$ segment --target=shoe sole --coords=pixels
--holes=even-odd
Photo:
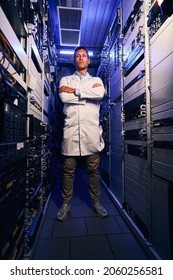
[[[94,207],[93,209],[95,213],[96,213],[99,218],[106,218],[107,217],[107,213],[104,215],[102,215],[98,212],[97,211]]]
[[[106,218],[107,216],[107,214],[103,216],[104,215],[102,215],[97,212],[96,213],[99,218]]]
[[[69,211],[66,216],[62,217],[63,218],[57,217],[57,219],[56,217],[57,221],[61,221],[62,222],[68,219],[70,214],[70,211]]]

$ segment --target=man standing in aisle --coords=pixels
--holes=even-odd
[[[99,174],[100,153],[104,146],[104,142],[102,136],[102,130],[99,121],[100,101],[104,95],[104,87],[102,81],[99,77],[91,77],[87,71],[90,61],[87,49],[82,46],[75,48],[74,56],[76,71],[73,75],[63,77],[60,82],[59,93],[60,98],[64,104],[64,109],[65,119],[63,133],[62,152],[64,163],[64,169],[62,193],[62,199],[63,203],[57,214],[57,220],[63,221],[67,219],[70,211],[70,203],[73,193],[73,186],[75,171],[78,159],[82,156],[85,161],[88,170],[89,186],[89,192],[93,208],[97,215],[103,218],[107,216],[107,212],[100,203]]]

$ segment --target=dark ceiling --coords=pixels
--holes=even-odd
[[[48,0],[50,13],[49,15],[54,36],[54,41],[59,54],[59,50],[73,50],[78,45],[83,45],[90,51],[94,54],[92,59],[93,63],[98,64],[100,56],[101,51],[104,45],[105,40],[107,36],[113,20],[115,16],[117,5],[118,0]],[[68,63],[73,60],[73,56],[65,55],[59,55],[59,62]]]

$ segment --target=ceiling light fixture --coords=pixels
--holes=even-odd
[[[71,55],[75,54],[74,53],[74,51],[72,50],[60,50],[60,54]],[[90,51],[88,52],[89,56],[93,56],[93,52]]]

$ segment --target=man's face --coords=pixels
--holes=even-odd
[[[88,64],[90,63],[90,59],[88,57],[87,52],[83,49],[79,50],[78,50],[75,55],[75,60],[76,70],[81,71],[79,70],[84,70],[88,68]]]

